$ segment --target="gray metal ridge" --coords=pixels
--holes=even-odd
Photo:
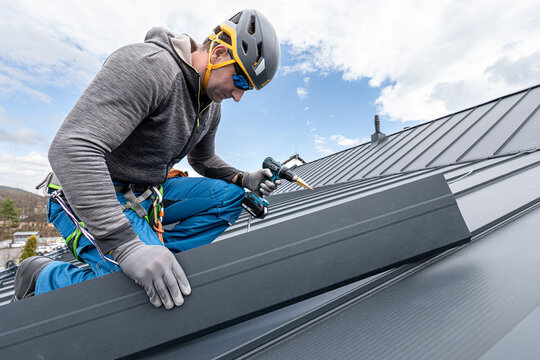
[[[464,243],[470,236],[444,178],[439,175],[377,193],[360,201],[364,206],[354,201],[332,207],[254,234],[244,234],[228,241],[201,247],[176,255],[189,275],[193,291],[181,308],[169,311],[151,308],[143,291],[119,272],[64,288],[0,308],[0,353],[3,358],[38,355],[47,358],[73,358],[87,353],[97,358],[149,354],[251,318],[286,305],[404,263]],[[51,339],[70,337],[70,346],[51,347]],[[119,333],[111,324],[125,324]],[[384,198],[398,199],[391,203]],[[405,241],[409,246],[397,246]],[[46,313],[41,310],[50,306]]]

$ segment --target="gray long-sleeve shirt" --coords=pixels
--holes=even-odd
[[[127,183],[156,185],[164,182],[171,167],[187,155],[190,164],[196,171],[205,176],[229,181],[239,170],[227,164],[214,153],[214,140],[220,119],[220,105],[201,94],[199,73],[190,65],[189,59],[182,59],[175,50],[171,42],[172,35],[163,28],[153,28],[148,33],[144,43],[129,45],[118,50],[111,55],[65,119],[49,149],[49,161],[73,210],[91,232],[103,252],[108,252],[136,236],[116,199],[112,180]],[[179,53],[190,53],[188,48]]]

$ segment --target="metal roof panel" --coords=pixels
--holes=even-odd
[[[540,217],[540,209],[536,208],[472,243],[413,270],[410,274],[372,292],[358,297],[302,325],[246,354],[243,359],[400,359],[461,359],[477,359],[484,355],[492,355],[491,350],[504,345],[509,334],[520,326],[540,305],[540,287],[537,276],[540,271],[540,263],[537,255],[540,251],[540,229],[537,225]],[[520,358],[525,349],[512,347],[501,353]],[[528,343],[528,348],[536,352],[524,354],[524,358],[538,358],[538,349],[537,340],[534,345]],[[526,333],[529,339],[537,334]],[[537,329],[537,325],[528,329]]]
[[[473,148],[463,157],[464,161],[477,159],[496,154],[497,151],[506,140],[524,123],[540,103],[540,88],[536,88],[531,90],[512,108],[506,113],[504,117],[484,134],[484,136],[479,138],[477,143],[475,143]],[[529,139],[527,143],[534,143],[533,147],[540,146],[540,137],[534,133],[523,133],[523,135],[527,135]],[[523,146],[521,150],[527,150]]]

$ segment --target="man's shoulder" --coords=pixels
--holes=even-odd
[[[137,43],[127,45],[120,48],[111,54],[107,60],[107,62],[116,62],[126,66],[132,65],[137,67],[140,66],[148,66],[151,71],[157,73],[162,73],[168,77],[176,75],[181,69],[171,54],[165,49],[157,45],[149,43]]]

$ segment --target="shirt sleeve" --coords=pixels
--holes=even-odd
[[[114,187],[104,157],[122,143],[140,123],[144,119],[156,109],[166,96],[174,78],[172,67],[157,54],[161,50],[143,43],[122,48],[110,56],[68,115],[56,135],[49,150],[49,159],[52,168],[59,180],[66,197],[73,210],[94,236],[98,245],[103,252],[108,252],[124,242],[133,239],[136,235],[128,220],[124,215],[116,198]]]

